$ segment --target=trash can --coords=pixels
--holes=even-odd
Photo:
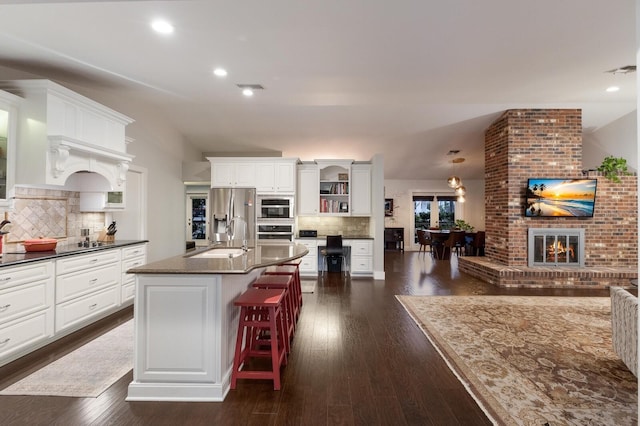
[[[327,266],[328,272],[339,272],[339,274],[342,270],[342,257],[340,256],[328,256],[327,259]]]

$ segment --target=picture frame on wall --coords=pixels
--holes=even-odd
[[[393,216],[393,199],[385,199],[385,207],[384,205],[385,211],[385,216]]]

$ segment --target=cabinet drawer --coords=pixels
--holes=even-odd
[[[122,263],[122,268],[123,278],[127,276],[126,271],[132,268],[144,265],[146,262],[144,255],[143,257],[139,257],[130,259],[128,260],[124,260]]]
[[[57,332],[73,326],[82,321],[90,318],[118,305],[120,288],[117,286],[113,286],[99,292],[77,299],[57,305],[55,317],[55,331]]]
[[[54,272],[53,261],[42,262],[21,266],[0,268],[0,289],[6,288],[31,282],[39,281],[53,276]]]
[[[316,271],[317,269],[317,260],[318,262],[317,256],[305,255],[301,260],[299,267],[301,271]]]
[[[20,351],[22,351],[39,342],[46,339],[53,334],[52,326],[53,322],[52,314],[53,308],[12,322],[8,323],[0,328],[0,359]]]
[[[0,323],[2,323],[49,307],[53,307],[53,297],[54,293],[53,286],[53,279],[49,279],[33,283],[25,284],[21,286],[13,287],[6,290],[0,291]]]
[[[372,255],[373,251],[372,246],[373,246],[372,241],[366,240],[350,240],[348,245],[352,246],[351,247],[351,256],[364,255]]]
[[[121,279],[119,264],[115,264],[106,266],[94,268],[85,271],[81,271],[76,273],[68,274],[58,277],[56,284],[56,303],[60,303],[107,286],[117,284]]]
[[[122,249],[122,259],[125,260],[131,259],[136,257],[143,256],[143,258],[146,254],[146,246],[144,245],[134,245],[136,246],[126,247]]]
[[[362,273],[366,272],[369,273],[373,271],[373,264],[372,257],[362,256],[352,256],[351,261],[350,268],[352,273]]]
[[[56,261],[57,274],[58,276],[64,274],[98,266],[116,263],[119,263],[120,259],[120,250],[113,249],[84,255],[79,255],[61,259]]]
[[[318,244],[317,240],[295,240],[296,244],[304,245],[308,249],[310,253],[316,253]]]

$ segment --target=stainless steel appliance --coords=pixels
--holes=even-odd
[[[210,210],[209,208],[211,229],[210,236],[211,243],[232,240],[236,240],[243,245],[248,241],[256,240],[255,228],[256,220],[256,192],[255,188],[211,188],[209,196]]]
[[[292,223],[281,222],[267,223],[258,222],[257,227],[257,236],[258,240],[282,240],[293,241],[294,235],[294,224]]]
[[[258,198],[258,205],[259,203],[257,214],[259,220],[270,219],[294,219],[294,197],[260,195]]]

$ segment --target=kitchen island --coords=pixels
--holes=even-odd
[[[247,252],[237,248],[232,242],[210,247],[131,269],[127,272],[136,274],[136,293],[134,309],[135,336],[133,381],[128,388],[127,401],[223,401],[229,390],[239,316],[239,310],[232,303],[262,273],[265,267],[302,257],[308,253],[306,247],[288,242],[269,242],[250,244]]]

